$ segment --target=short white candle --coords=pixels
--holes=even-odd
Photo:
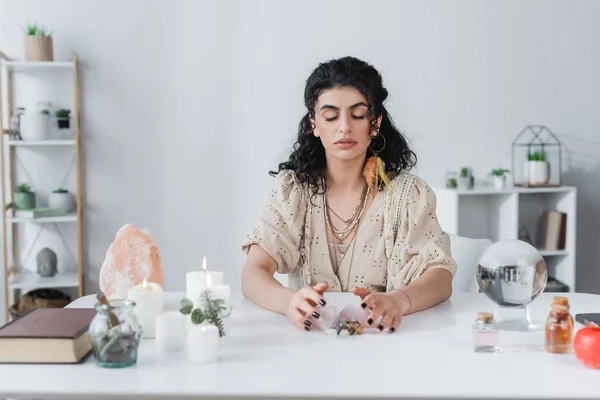
[[[151,282],[149,283],[144,279],[143,283],[129,288],[127,292],[127,298],[135,302],[134,312],[142,328],[142,338],[155,338],[155,320],[156,316],[163,313],[163,289],[159,284]]]
[[[194,271],[186,273],[186,298],[194,303],[194,308],[199,307],[201,296],[207,287],[207,279],[213,286],[218,285],[222,285],[224,282],[224,273],[219,271],[207,271],[206,262],[206,257],[203,257],[202,271]]]
[[[183,349],[185,347],[186,337],[186,317],[178,311],[169,311],[156,316],[156,327],[155,331],[156,337],[156,343],[159,349],[165,351],[175,351]]]
[[[213,362],[218,359],[219,347],[219,335],[218,328],[212,324],[202,323],[202,324],[192,326],[187,333],[187,351],[188,359],[194,362],[205,363]]]

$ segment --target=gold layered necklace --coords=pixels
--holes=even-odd
[[[334,272],[337,274],[340,264],[351,245],[352,240],[348,244],[348,246],[342,249],[345,240],[347,239],[356,232],[363,213],[366,207],[370,190],[369,185],[365,185],[352,216],[347,219],[342,218],[332,209],[328,205],[327,200],[326,189],[323,193],[323,201],[325,212],[325,218],[327,227],[332,233],[334,237],[335,261]],[[337,228],[332,224],[330,212],[346,225],[340,229]]]

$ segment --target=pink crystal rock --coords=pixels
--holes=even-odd
[[[131,287],[142,283],[145,278],[147,282],[154,282],[164,287],[163,276],[159,252],[149,231],[144,229],[139,229],[132,224],[127,224],[119,229],[113,242],[109,247],[104,261],[100,271],[99,282],[100,288],[109,299],[120,298],[126,298],[127,290]]]
[[[366,321],[368,314],[369,316],[369,311],[365,310],[360,307],[352,305],[346,305],[340,313],[337,320],[346,319],[354,319],[358,321],[362,326],[367,326]]]

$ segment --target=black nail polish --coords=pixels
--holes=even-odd
[[[320,301],[319,299],[319,303],[321,306],[325,306],[326,304],[325,300],[321,299]]]
[[[362,303],[361,306],[364,310],[367,306],[366,303]]]
[[[379,325],[378,329],[380,330],[378,331],[383,331],[383,326],[381,325]]]
[[[312,323],[311,321],[307,320],[305,320],[304,324],[306,325],[304,326],[308,326],[310,327]]]
[[[310,327],[309,326],[305,326],[305,330],[308,331],[310,330]]]
[[[370,325],[374,322],[372,321],[374,320],[370,319],[367,321],[368,325]]]
[[[392,326],[390,329],[390,333],[391,331],[393,333],[395,330],[394,326],[393,328]]]
[[[313,311],[312,316],[318,319],[320,315],[318,314],[320,313],[314,312]]]

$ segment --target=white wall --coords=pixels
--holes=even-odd
[[[596,107],[600,102],[599,1],[374,1],[367,4],[362,1],[162,1],[0,0],[0,50],[17,59],[23,55],[21,27],[28,21],[39,21],[55,30],[55,54],[59,60],[77,51],[83,63],[83,120],[86,212],[87,292],[97,289],[97,274],[107,248],[118,228],[129,221],[153,230],[162,253],[168,290],[184,290],[186,271],[200,267],[202,255],[207,255],[209,267],[222,270],[236,287],[243,258],[238,245],[254,223],[271,179],[266,173],[281,161],[293,143],[298,121],[303,114],[302,99],[304,81],[319,61],[350,54],[366,59],[380,69],[391,94],[388,105],[398,125],[411,137],[419,159],[417,171],[433,185],[442,185],[445,171],[469,164],[482,177],[493,167],[510,165],[510,143],[525,124],[547,124],[559,135],[565,146],[565,183],[580,186],[578,291],[600,292],[600,178],[600,118]]]

